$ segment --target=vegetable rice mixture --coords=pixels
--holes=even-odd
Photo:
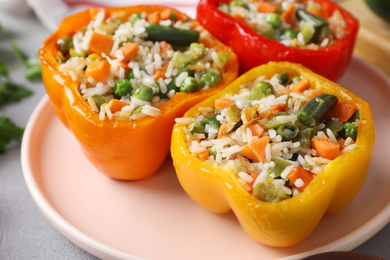
[[[311,88],[309,80],[300,76],[290,77],[289,73],[284,72],[267,79],[262,76],[253,82],[242,85],[239,92],[235,94],[216,99],[214,107],[200,107],[199,112],[195,118],[186,118],[176,119],[176,122],[188,126],[183,128],[186,134],[187,145],[192,155],[208,163],[230,167],[237,175],[239,181],[247,191],[259,200],[273,202],[283,200],[296,195],[305,190],[313,178],[323,170],[329,162],[345,152],[354,148],[357,135],[357,128],[359,121],[359,112],[353,104],[339,100],[336,96],[326,93],[322,90]]]
[[[92,110],[98,113],[101,120],[106,119],[134,120],[147,116],[160,116],[160,107],[178,92],[194,92],[214,86],[221,80],[224,72],[224,66],[231,52],[217,52],[212,48],[206,48],[199,40],[206,31],[200,33],[191,20],[179,13],[175,13],[170,10],[148,14],[144,13],[136,13],[123,19],[123,13],[113,14],[108,18],[104,11],[98,12],[89,24],[71,36],[65,36],[57,41],[58,53],[58,59],[61,63],[59,70],[69,74],[73,81],[80,84],[79,90],[84,99],[90,104]]]
[[[285,45],[300,48],[316,49],[319,47],[326,47],[330,46],[338,39],[344,37],[346,24],[341,13],[337,10],[333,13],[331,17],[327,17],[326,11],[322,5],[314,1],[308,0],[277,0],[263,1],[241,0],[232,0],[227,4],[221,2],[219,6],[220,10],[232,16],[238,21],[247,25],[260,34],[272,40],[276,40]]]

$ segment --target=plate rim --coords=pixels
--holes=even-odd
[[[125,252],[107,245],[84,233],[62,217],[55,209],[42,192],[37,183],[33,172],[31,168],[29,152],[31,145],[33,131],[36,123],[45,107],[50,106],[51,110],[44,112],[56,115],[46,93],[41,99],[33,111],[27,123],[21,145],[21,163],[24,180],[31,195],[40,210],[46,218],[57,230],[78,247],[99,258],[146,260],[148,259]],[[331,242],[316,248],[300,253],[280,258],[280,260],[287,260],[305,257],[314,254],[329,251],[336,251],[345,250],[350,251],[368,240],[383,228],[390,222],[390,200],[386,206],[369,220],[349,233]],[[390,85],[390,77],[382,71],[371,64],[358,57],[354,56],[352,61],[364,66],[375,76],[382,78]],[[366,236],[361,236],[362,232]]]

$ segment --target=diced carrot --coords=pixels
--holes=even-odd
[[[311,172],[310,171],[303,168],[303,167],[297,166],[299,167],[296,167],[289,173],[288,178],[292,186],[294,186],[298,191],[303,192],[313,179],[315,175]],[[296,186],[297,182],[298,178],[299,179],[302,181],[301,185]]]
[[[292,23],[291,19],[294,14],[295,10],[295,6],[296,5],[292,4],[280,15],[282,19],[286,21],[287,23],[292,24]]]
[[[225,131],[228,127],[226,122],[225,122],[223,123],[222,123],[220,127],[218,132],[218,136],[217,139],[218,139],[222,138]]]
[[[160,78],[164,79],[166,78],[165,73],[165,71],[160,69],[159,70],[155,70],[154,73],[154,80],[156,81]]]
[[[170,50],[172,50],[172,45],[164,41],[160,41],[159,44],[160,50],[160,54],[168,54],[166,53]]]
[[[124,101],[122,101],[118,99],[113,99],[111,100],[110,100],[108,104],[111,111],[113,113],[117,112],[122,110],[122,108],[129,105],[130,104]]]
[[[332,109],[327,115],[326,118],[327,119],[329,120],[333,118],[339,118],[337,119],[341,122],[345,122],[349,120],[348,119],[352,117],[352,116],[357,110],[357,108],[352,104],[347,102],[341,101],[339,101]]]
[[[246,107],[242,109],[242,114],[244,114],[247,121],[253,120],[252,119],[252,112],[251,108],[247,107]]]
[[[332,160],[339,156],[340,154],[340,144],[336,144],[329,140],[324,139],[316,137],[311,140],[311,144],[312,148],[316,150],[317,154],[317,156],[331,160]]]
[[[345,139],[341,137],[339,137],[337,141],[338,141],[338,143],[340,146],[340,151],[344,149],[345,147]]]
[[[264,132],[264,127],[257,122],[253,123],[250,127],[250,131],[251,130],[253,136],[256,136],[260,138],[261,136]]]
[[[147,21],[151,24],[159,24],[160,18],[160,13],[158,12],[154,12],[147,15]]]
[[[235,105],[235,101],[234,100],[226,99],[216,99],[215,102],[215,108],[222,109],[231,107]]]
[[[310,100],[319,95],[323,94],[327,93],[326,92],[320,89],[310,89],[312,90],[308,90],[305,94],[305,96],[309,98]]]
[[[314,7],[309,8],[307,11],[310,13],[322,18],[326,19],[326,17],[324,13],[323,9],[313,6]]]
[[[254,114],[260,106],[259,104],[255,104],[251,109]]]
[[[278,104],[274,105],[270,108],[275,111],[279,111],[282,112],[286,110],[287,106],[286,104]]]
[[[111,66],[109,62],[104,58],[100,58],[96,59],[86,68],[85,73],[86,78],[92,77],[92,78],[98,82],[103,82],[110,76],[111,70]]]
[[[171,18],[171,14],[172,14],[170,10],[168,9],[165,10],[160,13],[160,16],[161,20],[170,20]]]
[[[249,183],[248,184],[250,188],[251,188],[249,192],[252,194],[254,188],[253,186],[256,180],[259,175],[255,173],[251,173],[252,181]]]
[[[279,7],[276,3],[270,2],[259,2],[257,6],[258,12],[263,13],[276,13],[278,11]]]
[[[209,150],[204,150],[204,151],[197,154],[197,158],[201,160],[202,161],[204,161],[208,159],[210,155],[208,151]]]
[[[203,65],[197,64],[189,64],[188,63],[187,68],[194,71],[197,70],[201,70],[205,68]]]
[[[262,137],[254,140],[248,144],[244,146],[241,152],[244,156],[254,161],[259,162],[264,162],[265,156],[265,149],[270,140],[268,136],[264,136]]]
[[[310,82],[307,78],[303,78],[294,84],[291,88],[291,92],[300,93],[301,93],[305,90],[309,89],[310,87]]]
[[[93,32],[91,38],[89,46],[89,52],[92,53],[96,53],[100,55],[103,53],[107,55],[109,55],[112,49],[114,42],[113,38],[111,36],[102,34],[97,32]]]
[[[139,50],[139,45],[136,43],[128,42],[120,48],[123,54],[123,59],[122,61],[126,62],[130,60],[136,55]]]

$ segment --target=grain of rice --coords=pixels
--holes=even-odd
[[[341,153],[344,153],[349,151],[355,148],[356,146],[356,144],[351,144],[345,147],[345,148],[341,150]]]
[[[300,178],[296,179],[296,181],[294,182],[294,186],[298,188],[303,187],[305,185],[302,179]]]
[[[328,127],[326,130],[326,133],[329,138],[333,143],[338,144],[337,140],[333,132],[334,131],[331,131]]]
[[[88,102],[91,107],[92,111],[97,112],[99,112],[99,110],[96,105],[96,104],[93,99],[92,97],[88,97],[87,102],[88,100]]]
[[[133,96],[131,96],[131,102],[139,106],[149,105],[150,103],[146,101],[141,100]]]
[[[188,125],[194,122],[196,120],[193,118],[175,118],[175,122],[182,125]]]
[[[188,72],[183,72],[181,73],[177,76],[175,80],[175,84],[176,86],[180,86],[183,80],[188,76]]]
[[[75,72],[71,70],[69,71],[68,72],[68,73],[70,76],[72,80],[72,81],[77,82],[78,80],[78,78]]]
[[[171,97],[172,99],[175,94],[175,90],[173,89],[169,91],[167,95],[169,99],[170,98],[171,100]]]
[[[349,146],[353,141],[354,140],[350,137],[347,137],[344,142],[344,146]]]

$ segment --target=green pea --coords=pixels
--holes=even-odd
[[[246,3],[242,1],[234,0],[230,2],[229,5],[230,8],[235,7],[241,7],[245,9],[249,10],[249,7],[247,3]]]
[[[295,125],[291,124],[285,124],[280,126],[276,129],[276,133],[282,137],[282,141],[289,141],[293,139],[298,136],[299,132],[300,132],[299,128]]]
[[[180,88],[180,92],[184,92],[188,93],[191,92],[195,92],[199,90],[199,87],[197,82],[194,77],[188,76],[187,77],[186,76],[182,82],[181,81]]]
[[[134,23],[142,19],[141,14],[142,13],[136,13],[132,14],[129,18],[130,23],[133,25],[134,25]]]
[[[287,29],[283,31],[282,34],[283,35],[287,36],[291,39],[293,39],[297,38],[298,34],[298,32],[296,30],[292,29]]]
[[[345,139],[349,137],[356,141],[358,129],[357,128],[354,124],[350,123],[345,123],[343,126],[343,128],[339,133],[341,137]]]
[[[132,92],[132,86],[129,80],[127,79],[122,79],[117,81],[116,81],[113,88],[114,94],[115,96],[119,98],[123,96],[127,95],[127,94]]]
[[[289,73],[287,72],[283,72],[279,74],[278,77],[279,84],[286,85],[288,83],[289,77]]]
[[[133,69],[129,69],[131,70],[127,71],[126,76],[128,79],[133,79],[135,78],[134,74]],[[139,67],[140,72],[141,71],[146,71],[141,67]]]
[[[267,82],[263,81],[262,82],[258,82],[255,86],[252,87],[250,96],[251,100],[259,100],[265,97],[272,95],[274,92],[274,90],[271,84]]]
[[[208,72],[202,75],[200,79],[200,83],[202,87],[206,86],[211,87],[215,86],[217,84],[221,81],[221,76],[216,72],[212,71],[208,71]]]
[[[73,47],[73,41],[72,37],[68,36],[65,36],[57,40],[57,44],[56,42],[58,48],[61,52],[61,53],[65,55],[69,54],[69,50]]]
[[[152,100],[153,96],[153,89],[150,87],[142,84],[134,91],[133,95],[134,97],[144,101],[150,102]]]
[[[281,26],[282,22],[282,20],[279,14],[275,13],[268,13],[266,16],[266,21],[270,24],[275,28],[279,28]]]

